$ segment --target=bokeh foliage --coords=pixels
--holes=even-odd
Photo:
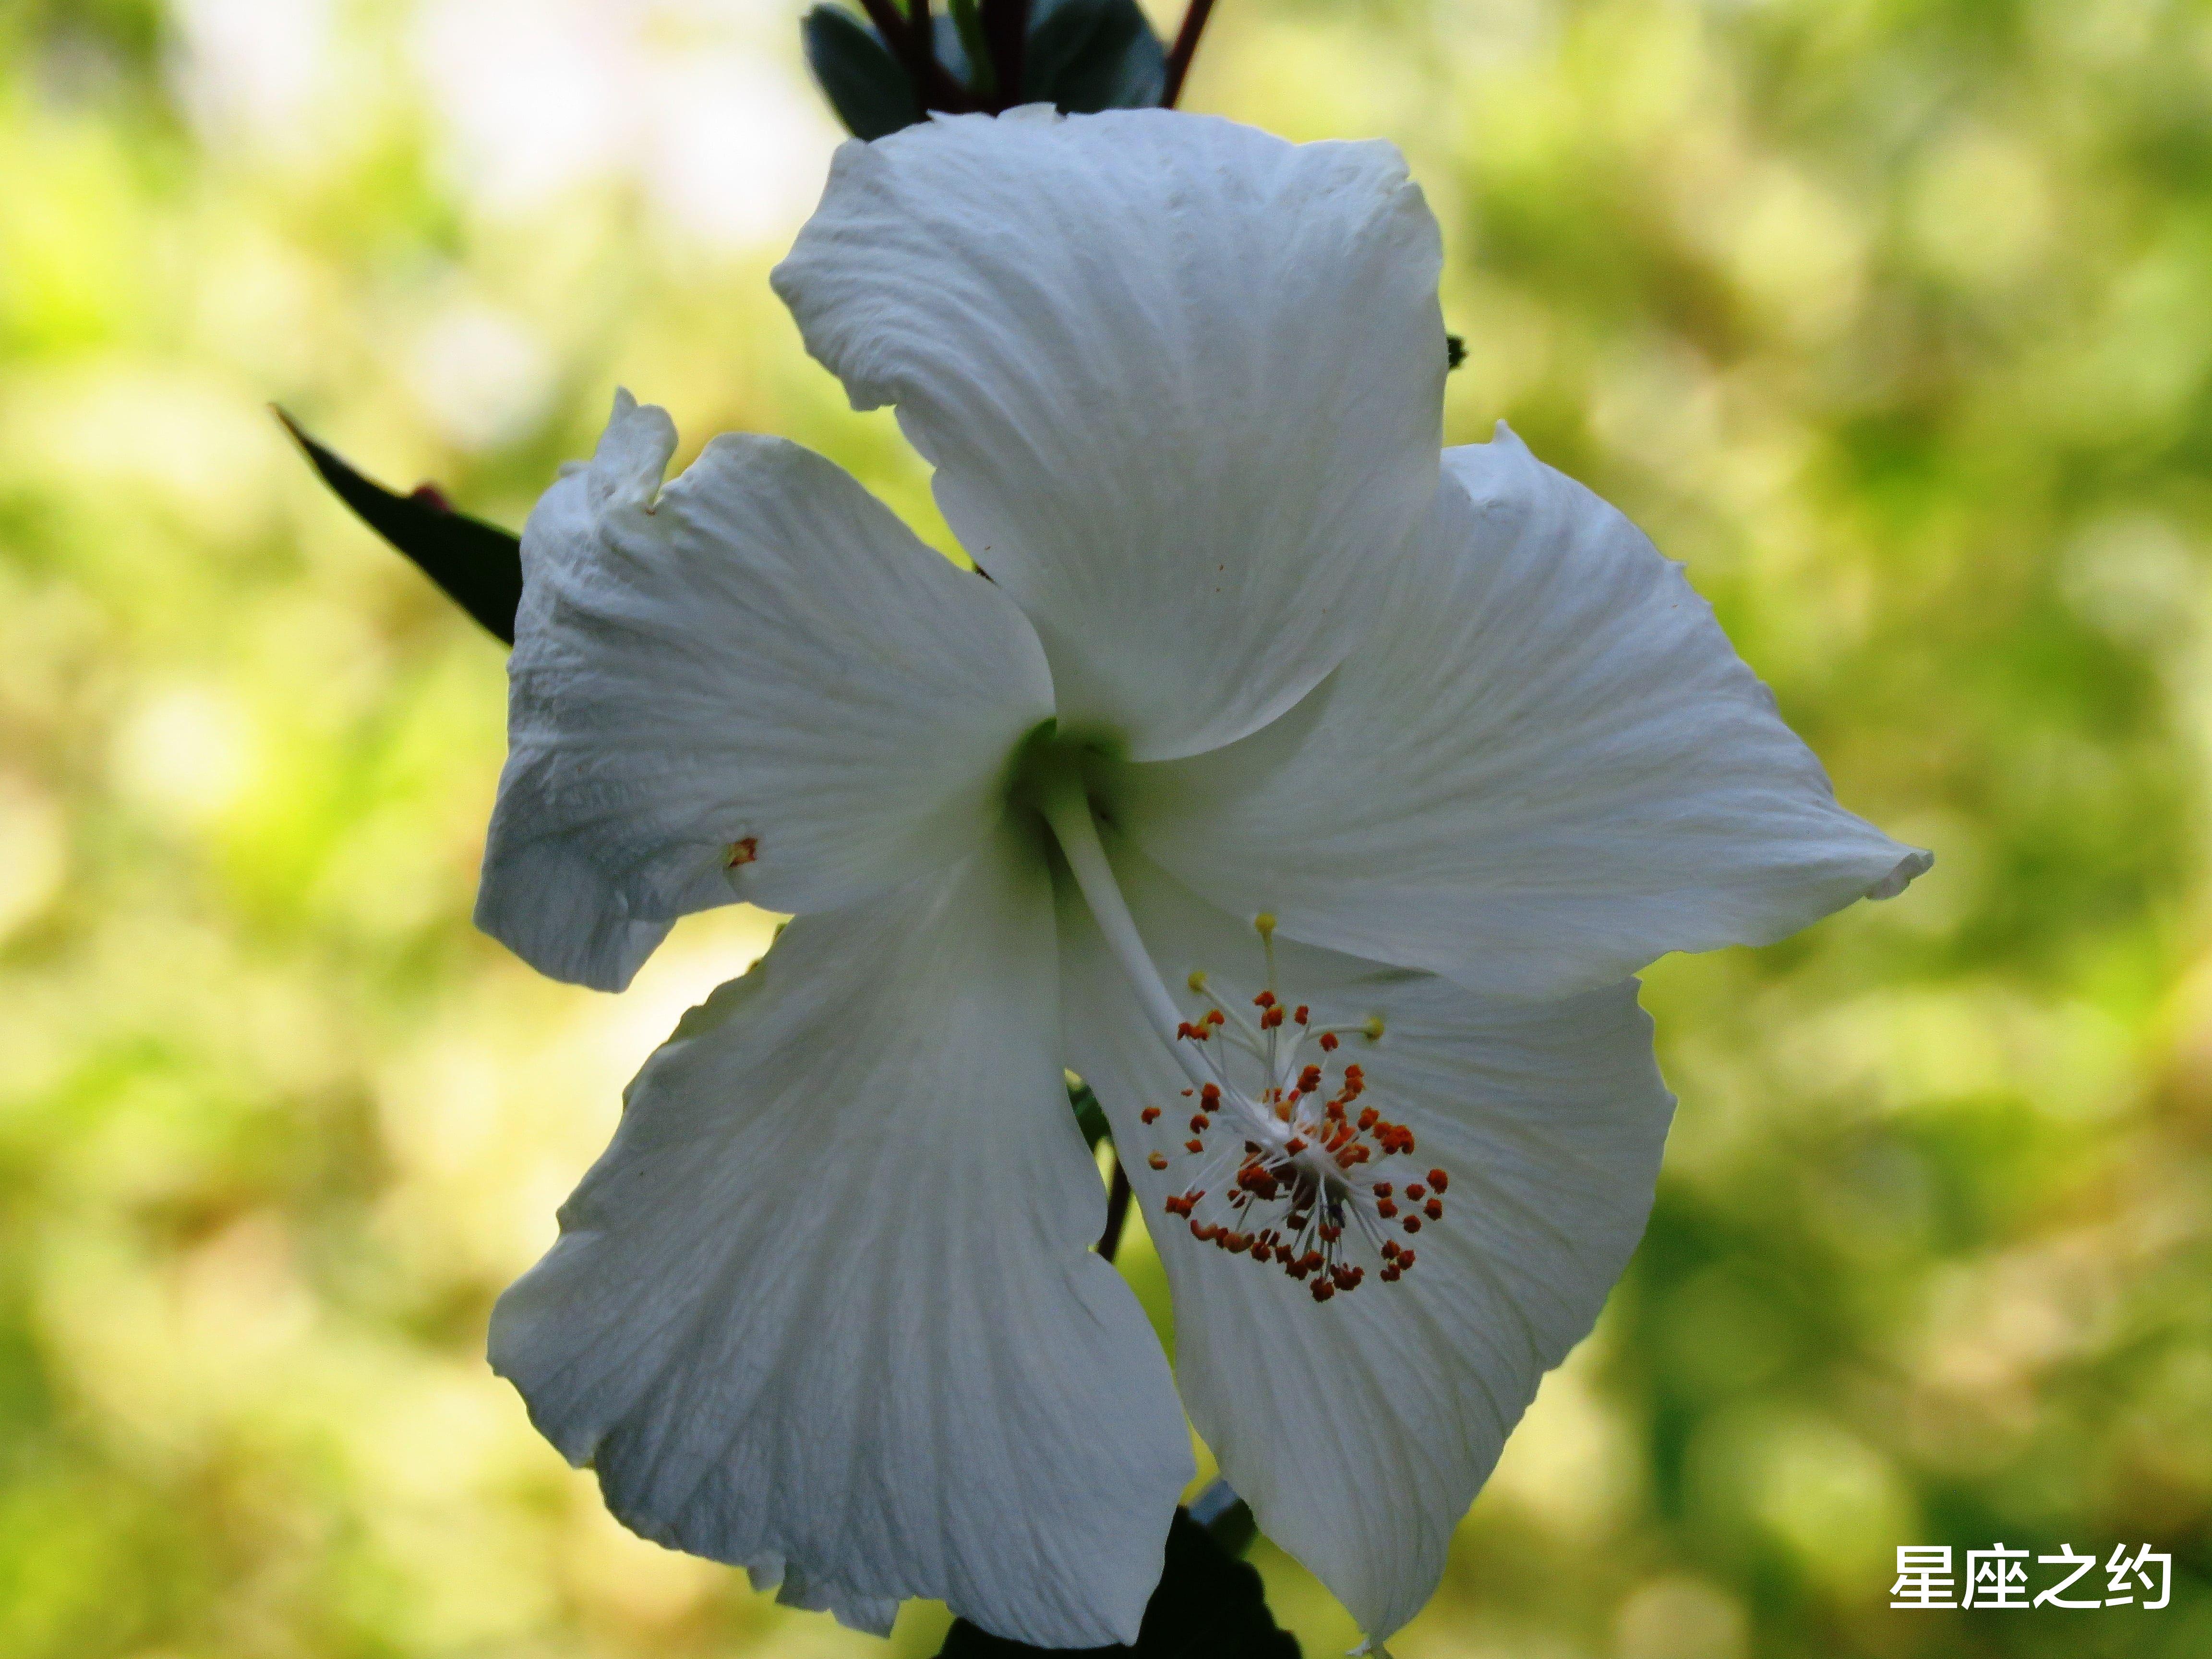
[[[2212,726],[2212,11],[2179,0],[1224,0],[1185,100],[1302,137],[1383,133],[1403,145],[1446,227],[1446,318],[1470,349],[1448,393],[1453,441],[1508,417],[1539,452],[1627,507],[1693,574],[1855,805],[1942,860],[1905,901],[1849,914],[1781,948],[1661,963],[1647,990],[1681,1109],[1650,1237],[1593,1340],[1553,1379],[1462,1533],[1442,1595],[1397,1646],[1408,1656],[2198,1655],[2212,1640],[2212,989],[2204,787]],[[732,79],[731,107],[793,112],[705,154],[708,173],[818,174],[829,131],[805,125],[793,6],[372,0],[13,0],[0,17],[0,1650],[26,1656],[865,1654],[877,1646],[621,1533],[481,1362],[489,1301],[550,1238],[552,1208],[607,1135],[620,1084],[685,1004],[763,948],[769,922],[742,911],[694,921],[621,1000],[543,984],[468,927],[475,857],[501,750],[501,652],[325,496],[263,410],[271,398],[392,483],[435,477],[467,510],[515,524],[559,459],[586,450],[617,380],[675,410],[689,451],[725,427],[784,432],[837,456],[941,543],[923,474],[885,416],[850,415],[764,287],[807,194],[687,217],[703,140],[610,128],[605,163],[504,187],[480,151],[496,77],[544,73],[558,33]],[[1904,1614],[1885,1606],[1895,1544],[2150,1544],[2176,1554],[2175,1605],[2162,1613]],[[1317,1586],[1262,1545],[1273,1603],[1317,1654],[1352,1636]],[[893,1651],[933,1652],[942,1611],[911,1609]],[[1158,1267],[1139,1240],[1127,1267],[1164,1322]]]

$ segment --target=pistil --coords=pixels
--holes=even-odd
[[[1039,803],[1097,926],[1155,1032],[1195,1085],[1213,1080],[1202,1060],[1182,1038],[1178,1028],[1184,1024],[1171,996],[1161,982],[1120,890],[1096,829],[1080,779],[1071,773],[1052,780]]]
[[[1389,1176],[1384,1161],[1413,1155],[1414,1133],[1360,1101],[1369,1087],[1362,1064],[1337,1057],[1346,1036],[1379,1042],[1385,1029],[1380,1015],[1353,1024],[1315,1026],[1308,1005],[1287,1005],[1276,991],[1275,917],[1264,912],[1254,920],[1266,966],[1266,984],[1244,1013],[1216,996],[1202,970],[1189,975],[1188,988],[1209,1006],[1195,1018],[1186,1018],[1161,981],[1115,881],[1080,782],[1072,772],[1054,780],[1039,802],[1102,934],[1149,1022],[1187,1077],[1188,1124],[1168,1131],[1146,1163],[1163,1173],[1179,1159],[1196,1161],[1162,1209],[1186,1221],[1194,1237],[1307,1281],[1316,1303],[1359,1286],[1368,1264],[1351,1260],[1354,1237],[1367,1245],[1379,1280],[1395,1283],[1413,1267],[1417,1255],[1406,1241],[1443,1216],[1449,1176],[1440,1168],[1408,1180]],[[1154,1105],[1140,1114],[1146,1127],[1158,1127],[1164,1112]]]

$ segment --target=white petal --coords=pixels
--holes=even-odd
[[[929,550],[839,467],[781,439],[725,434],[664,492],[658,488],[676,440],[668,416],[622,395],[593,461],[568,470],[534,510],[523,537],[526,588],[511,669],[510,750],[487,849],[477,920],[545,973],[619,990],[678,915],[744,897],[787,913],[846,904],[945,862],[971,847],[998,814],[1006,766],[1022,734],[1051,713],[1049,677],[1030,629],[1006,597]]]
[[[1321,1305],[1279,1268],[1200,1243],[1161,1206],[1188,1181],[1174,1109],[1185,1080],[1144,1021],[1080,905],[1063,899],[1061,955],[1071,1061],[1096,1088],[1167,1267],[1175,1297],[1178,1384],[1187,1409],[1267,1534],[1314,1571],[1374,1638],[1385,1638],[1414,1615],[1436,1587],[1452,1533],[1547,1370],[1586,1334],[1642,1234],[1673,1104],[1658,1073],[1632,981],[1550,1003],[1486,998],[1433,975],[1385,968],[1310,947],[1278,944],[1283,999],[1309,1004],[1316,1024],[1386,1018],[1382,1041],[1350,1040],[1370,1085],[1363,1101],[1415,1131],[1415,1154],[1366,1167],[1402,1182],[1440,1165],[1451,1179],[1443,1218],[1407,1239],[1420,1260],[1400,1283],[1382,1283],[1370,1255],[1364,1284]],[[1233,1007],[1262,982],[1257,938],[1123,848],[1115,860],[1132,909],[1169,984],[1200,967]],[[1169,1109],[1153,1128],[1138,1121],[1148,1104]],[[1168,1156],[1164,1172],[1149,1168],[1152,1150]]]
[[[1161,864],[1230,910],[1273,910],[1288,934],[1510,994],[1548,995],[1614,981],[1668,951],[1772,942],[1861,896],[1889,897],[1932,862],[1839,807],[1820,763],[1779,719],[1771,694],[1735,653],[1705,602],[1621,514],[1533,456],[1502,424],[1495,442],[1449,451],[1434,515],[1375,630],[1316,695],[1275,725],[1227,750],[1167,765],[1127,768],[1122,822]]]
[[[793,921],[760,965],[690,1014],[632,1085],[614,1143],[563,1209],[561,1242],[495,1308],[491,1360],[525,1394],[535,1424],[574,1462],[595,1467],[611,1510],[644,1536],[781,1580],[787,1598],[874,1628],[903,1596],[938,1596],[988,1631],[1053,1647],[1133,1640],[1160,1570],[1164,1532],[1190,1465],[1186,1433],[1160,1350],[1127,1285],[1090,1248],[1103,1222],[1102,1185],[1068,1109],[1055,1038],[1055,959],[1050,897],[1036,850],[1002,843],[865,905]]]
[[[1046,644],[1065,724],[1109,730],[1141,757],[1191,753],[1235,739],[1288,706],[1341,659],[1373,617],[1376,569],[1415,527],[1435,487],[1445,344],[1437,298],[1439,233],[1395,148],[1382,143],[1297,145],[1220,119],[1157,110],[948,118],[837,151],[823,204],[773,278],[814,354],[844,380],[855,408],[896,404],[903,428],[936,467],[938,500],[964,547],[1028,612]]]

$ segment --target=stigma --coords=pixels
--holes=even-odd
[[[1419,1170],[1414,1133],[1367,1099],[1369,1079],[1345,1038],[1379,1043],[1386,1026],[1379,1014],[1352,1025],[1316,1026],[1306,1005],[1289,1005],[1276,992],[1273,916],[1263,913],[1255,923],[1267,956],[1267,981],[1246,1012],[1221,1002],[1201,970],[1189,975],[1188,988],[1211,1006],[1177,1027],[1176,1042],[1200,1056],[1210,1079],[1185,1091],[1174,1121],[1163,1125],[1163,1108],[1147,1107],[1140,1119],[1163,1142],[1146,1160],[1155,1171],[1183,1166],[1180,1188],[1165,1199],[1163,1211],[1186,1222],[1194,1238],[1305,1282],[1317,1304],[1359,1288],[1371,1267],[1380,1283],[1397,1283],[1416,1265],[1415,1235],[1442,1218],[1450,1176],[1442,1168]]]

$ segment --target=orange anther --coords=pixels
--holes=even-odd
[[[1428,1172],[1429,1183],[1437,1194],[1448,1192],[1449,1182],[1447,1172],[1441,1169],[1433,1169]]]
[[[1316,1281],[1310,1287],[1313,1298],[1316,1303],[1322,1303],[1331,1298],[1334,1293],[1334,1287],[1330,1279],[1322,1279]]]
[[[1403,1218],[1402,1226],[1407,1233],[1419,1233],[1422,1225],[1422,1218],[1417,1215],[1408,1215]]]
[[[1169,1161],[1164,1154],[1156,1152],[1149,1155],[1147,1161],[1150,1167],[1156,1170],[1162,1170],[1167,1168]]]
[[[1161,1109],[1155,1107],[1148,1107],[1140,1113],[1140,1121],[1145,1124],[1149,1125],[1156,1121],[1161,1115]]]
[[[1426,1196],[1426,1189],[1420,1182],[1409,1182],[1405,1188],[1405,1196],[1410,1200],[1419,1200]]]
[[[1213,1026],[1218,1026],[1225,1023],[1225,1016],[1220,1009],[1213,1009],[1208,1011],[1203,1017],[1203,1023]]]
[[[1381,1253],[1386,1260],[1395,1259],[1401,1253],[1401,1248],[1395,1241],[1387,1239],[1381,1247]]]
[[[1189,1126],[1193,1132],[1202,1133],[1210,1125],[1210,1119],[1201,1113],[1191,1118]]]
[[[726,868],[734,869],[752,863],[757,859],[758,837],[745,836],[730,843],[726,852]]]
[[[1293,1136],[1285,1145],[1285,1151],[1286,1155],[1295,1156],[1306,1149],[1307,1142],[1301,1137]]]
[[[1187,1151],[1192,1153],[1198,1153],[1203,1152],[1203,1143],[1201,1139],[1193,1139],[1185,1143]]]
[[[1374,1195],[1379,1198],[1387,1198],[1392,1196],[1394,1189],[1391,1182],[1376,1182],[1372,1189]]]
[[[1300,1091],[1306,1093],[1318,1092],[1321,1085],[1322,1069],[1319,1065],[1309,1065],[1301,1071],[1297,1085]]]
[[[1378,1277],[1384,1283],[1395,1282],[1401,1277],[1400,1269],[1395,1265],[1386,1265],[1380,1270]]]
[[[1395,1218],[1397,1214],[1397,1206],[1394,1200],[1386,1197],[1377,1201],[1377,1213],[1385,1219]]]
[[[1416,1260],[1415,1252],[1410,1249],[1404,1249],[1400,1252],[1397,1261],[1401,1268],[1410,1267]]]
[[[1254,1005],[1264,1009],[1274,1006],[1277,1000],[1272,990],[1263,990],[1253,999]]]
[[[1440,1220],[1444,1208],[1440,1200],[1431,1197],[1424,1206],[1424,1211],[1428,1218],[1432,1221]]]
[[[1292,1017],[1298,1024],[1304,1025],[1309,1022],[1310,1010],[1306,1005],[1298,1005],[1293,1012]]]
[[[1334,1052],[1340,1045],[1340,1040],[1334,1032],[1323,1032],[1319,1038],[1319,1046],[1323,1052]]]
[[[1221,1095],[1220,1086],[1212,1083],[1205,1084],[1200,1091],[1200,1099],[1204,1103],[1203,1109],[1208,1111],[1215,1109]]]
[[[1363,1109],[1358,1119],[1358,1127],[1363,1131],[1371,1130],[1379,1120],[1379,1113],[1375,1108],[1367,1108]]]

